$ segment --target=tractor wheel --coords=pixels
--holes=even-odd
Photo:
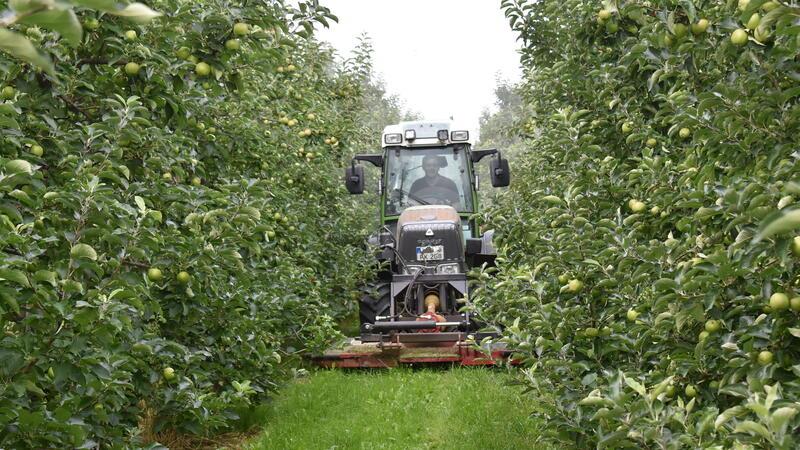
[[[390,314],[391,292],[391,288],[389,282],[377,282],[369,284],[366,288],[365,292],[360,301],[360,320],[362,325],[367,323],[371,324],[376,322],[376,316],[386,316]]]

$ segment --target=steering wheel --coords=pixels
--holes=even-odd
[[[409,194],[409,203],[413,202],[413,203],[421,205],[450,205],[450,201],[442,196],[438,195],[414,195],[413,197]]]
[[[430,205],[449,205],[458,204],[458,193],[450,190],[444,190],[440,188],[423,188],[412,194],[408,194],[409,201],[414,201],[419,204]],[[455,201],[451,198],[455,197]]]

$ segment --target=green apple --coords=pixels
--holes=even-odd
[[[184,271],[182,271],[177,274],[177,281],[182,284],[185,284],[189,282],[191,278],[191,276],[188,272]]]
[[[10,86],[5,86],[0,92],[0,96],[5,100],[9,100],[13,99],[16,93],[16,91],[14,87]]]
[[[175,378],[175,372],[173,368],[169,367],[165,367],[162,371],[163,376],[167,381],[171,380]]]
[[[626,122],[622,124],[621,129],[623,133],[627,134],[631,132],[633,128],[633,124],[630,122]]]
[[[678,23],[674,25],[673,30],[675,36],[679,39],[684,37],[687,33],[688,27],[684,24]]]
[[[125,73],[129,76],[137,76],[140,71],[141,67],[138,63],[132,62],[128,62],[124,67],[124,69]]]
[[[761,9],[765,11],[766,12],[772,11],[772,10],[777,8],[781,5],[773,1],[767,1],[761,5]]]
[[[741,46],[746,44],[748,40],[747,32],[743,29],[736,29],[731,35],[731,41],[734,45]]]
[[[245,36],[250,33],[249,32],[249,26],[247,23],[243,23],[239,22],[241,23],[236,23],[233,28],[233,31],[235,35],[240,36]]]
[[[781,311],[789,308],[790,304],[789,298],[786,294],[782,293],[773,293],[769,300],[769,305],[772,311]]]
[[[150,281],[156,282],[162,280],[163,276],[163,275],[162,271],[158,268],[153,267],[149,268],[147,272],[147,276]]]
[[[237,39],[230,39],[225,42],[225,46],[227,50],[235,51],[240,49],[240,41]]]
[[[705,33],[709,25],[709,21],[706,19],[701,19],[696,23],[691,25],[691,30],[693,34],[698,35]]]
[[[199,76],[206,76],[210,74],[211,72],[211,68],[207,63],[203,62],[198,62],[195,67],[195,73]]]
[[[92,31],[96,30],[99,28],[100,24],[98,20],[93,18],[85,21],[83,25],[85,29]]]
[[[177,50],[176,54],[180,59],[187,60],[191,55],[191,49],[188,49],[190,48],[183,46],[185,47],[181,47]]]
[[[753,13],[748,20],[745,26],[749,30],[753,30],[757,28],[760,23],[761,19],[760,15],[757,13]]]
[[[573,279],[568,282],[567,287],[568,292],[576,293],[580,291],[581,291],[584,286],[583,282],[577,279]]]

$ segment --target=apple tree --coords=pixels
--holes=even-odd
[[[800,404],[798,246],[793,238],[798,231],[800,104],[798,3],[779,1],[544,1],[504,0],[501,6],[522,43],[523,83],[519,87],[528,114],[517,121],[518,135],[526,137],[526,148],[518,156],[512,186],[485,215],[495,226],[499,254],[496,278],[481,272],[475,306],[504,325],[509,339],[526,365],[522,381],[543,400],[539,413],[553,426],[544,438],[583,448],[797,448]]]
[[[6,3],[0,21],[0,268],[0,448],[72,448],[117,447],[145,443],[166,430],[203,435],[231,427],[241,409],[264,399],[288,377],[299,356],[320,348],[336,337],[335,320],[352,309],[351,296],[368,269],[366,253],[359,246],[366,213],[341,188],[340,168],[350,154],[376,141],[359,122],[366,113],[360,71],[336,61],[331,49],[313,39],[314,26],[326,26],[337,17],[314,1],[286,2],[201,0],[159,0],[121,5],[109,0],[63,1],[21,0]]]

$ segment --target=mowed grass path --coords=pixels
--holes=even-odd
[[[448,370],[416,370],[400,368],[380,371],[349,371],[321,370],[284,388],[265,412],[263,434],[252,440],[246,448],[270,450],[287,449],[317,450],[430,449],[544,449],[548,446],[536,442],[543,424],[530,418],[529,413],[534,409],[533,398],[520,395],[520,388],[506,385],[511,378],[505,371],[474,368],[456,368]]]

